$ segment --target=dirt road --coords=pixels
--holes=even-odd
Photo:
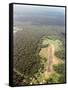
[[[52,72],[53,70],[53,65],[54,57],[55,49],[54,44],[53,46],[52,44],[48,46],[48,63],[47,70],[48,72]]]
[[[47,62],[46,71],[44,73],[47,79],[53,72],[55,72],[53,68],[53,65],[57,65],[61,63],[63,63],[63,61],[59,58],[55,56],[55,46],[52,44],[49,45],[49,46],[45,48],[41,48],[39,55],[43,58],[47,58]]]

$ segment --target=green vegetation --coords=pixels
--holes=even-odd
[[[60,75],[55,72],[55,73],[52,74],[47,81],[47,83],[61,83],[59,81]]]
[[[55,55],[63,60],[65,60],[65,52],[64,48],[60,50],[55,52]]]
[[[57,37],[53,36],[49,36],[47,37],[43,37],[43,41],[42,45],[45,46],[43,45],[48,45],[53,44],[55,46],[55,50],[58,51],[62,49],[62,42],[59,38],[58,40]]]
[[[60,84],[61,83],[65,82],[65,64],[57,64],[59,65],[54,65],[54,70],[60,75],[59,80]]]
[[[46,70],[47,62],[47,58],[44,58],[39,56],[39,52],[41,49],[42,48],[47,48],[49,44],[53,44],[55,46],[56,50],[56,51],[55,55],[60,58],[65,60],[65,53],[63,45],[64,39],[65,36],[62,36],[62,32],[61,34],[62,30],[64,34],[63,28],[60,28],[60,31],[58,26],[56,30],[55,29],[54,31],[55,27],[51,29],[51,27],[45,28],[47,27],[38,27],[34,26],[36,27],[26,27],[22,30],[15,33],[14,36],[14,46],[13,50],[14,50],[13,56],[14,62],[13,60],[14,64],[13,62],[14,66],[14,68],[22,74],[22,76],[18,74],[18,73],[14,71],[13,75],[14,85],[25,85],[40,84],[55,83],[64,83],[65,76],[64,75],[65,71],[62,75],[62,72],[59,72],[63,70],[62,69],[64,70],[64,63],[63,66],[54,66],[55,73],[53,73],[47,80],[45,77],[44,73]],[[60,69],[59,70],[59,71],[56,70]],[[48,31],[49,30],[51,31]]]

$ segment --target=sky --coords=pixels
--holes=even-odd
[[[13,19],[14,17],[14,24],[20,24],[18,25],[25,23],[27,23],[33,25],[55,25],[64,26],[65,24],[65,7],[53,7],[49,6],[51,7],[45,6],[38,6],[26,5],[22,5],[14,4],[14,14]]]

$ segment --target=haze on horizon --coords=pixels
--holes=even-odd
[[[25,23],[27,24],[28,23],[32,25],[41,25],[39,26],[44,25],[53,25],[64,26],[65,24],[65,7],[53,7],[43,6],[39,6],[25,5],[14,5],[14,18],[13,16],[14,20],[14,23],[15,25],[19,25]]]

